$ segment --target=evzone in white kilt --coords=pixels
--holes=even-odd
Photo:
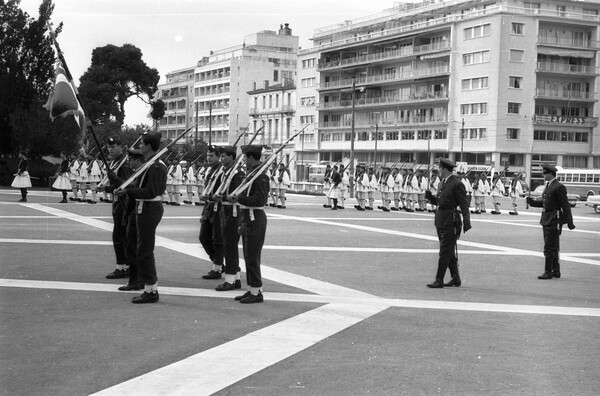
[[[16,174],[14,179],[11,185],[11,187],[16,188],[27,188],[32,187],[30,176],[28,172],[24,170],[24,172],[20,174]]]
[[[186,190],[188,199],[183,201],[186,204],[193,204],[193,191],[196,185],[196,178],[194,166],[190,164],[187,169],[185,174],[184,181],[183,181],[186,186]]]

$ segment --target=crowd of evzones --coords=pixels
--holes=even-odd
[[[384,166],[377,175],[374,168],[358,164],[353,181],[358,203],[353,207],[360,211],[373,210],[376,194],[380,196],[381,204],[377,208],[385,212],[404,210],[408,212],[436,212],[438,189],[440,181],[437,170],[431,167],[426,170],[412,168],[405,169]],[[487,173],[473,174],[470,180],[471,172],[462,172],[458,171],[457,175],[465,186],[469,200],[469,205],[474,199],[474,209],[470,212],[474,214],[486,213],[486,205],[491,197],[493,206],[492,214],[500,215],[500,198],[508,194],[512,199],[512,209],[509,213],[513,215],[518,215],[517,206],[517,199],[523,195],[523,189],[518,174],[513,176],[507,191],[503,175],[498,173],[489,178]],[[332,166],[327,165],[324,177],[323,188],[327,200],[323,207],[335,210],[345,208],[345,200],[349,198],[349,193],[351,181],[348,170],[341,164]]]

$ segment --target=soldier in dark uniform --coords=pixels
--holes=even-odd
[[[226,291],[240,289],[241,285],[238,246],[240,236],[238,232],[238,223],[239,207],[238,203],[225,201],[220,211],[223,246],[223,251],[225,262],[225,282],[214,289],[217,291]],[[233,169],[236,156],[236,148],[232,146],[225,146],[220,149],[221,153],[220,160],[224,168],[224,172],[221,176],[220,188],[223,192],[222,195],[214,195],[212,200],[220,202],[240,185],[244,178],[243,172],[238,169]]]
[[[540,223],[543,227],[545,267],[544,273],[537,278],[543,280],[561,277],[559,258],[559,241],[563,223],[567,224],[569,229],[572,230],[576,227],[573,222],[570,205],[567,198],[567,191],[565,186],[556,179],[557,168],[552,165],[543,165],[543,174],[546,185],[542,196],[543,204],[543,210],[541,216]]]
[[[130,197],[136,200],[137,228],[137,255],[140,272],[140,282],[144,284],[144,293],[140,296],[132,298],[132,302],[137,304],[158,302],[159,298],[157,283],[157,277],[154,253],[156,229],[162,217],[164,210],[161,200],[161,195],[165,190],[166,186],[167,172],[166,166],[158,159],[139,176],[139,187],[129,187],[124,190],[119,190],[116,195],[123,195],[123,191]],[[146,161],[150,160],[160,148],[161,133],[147,132],[143,134],[140,150]]]
[[[113,200],[112,207],[113,227],[112,238],[116,259],[116,269],[105,277],[108,279],[128,278],[128,274],[129,266],[126,253],[126,237],[127,217],[125,214],[126,196],[121,198]],[[108,149],[111,160],[109,166],[112,171],[108,172],[110,183],[103,188],[106,193],[112,193],[120,184],[131,176],[133,172],[129,165],[125,162],[115,173],[113,172],[126,154],[119,138],[117,137],[112,137],[108,139]]]
[[[245,294],[234,298],[242,303],[263,303],[261,269],[260,271],[261,253],[266,233],[267,221],[263,208],[267,203],[270,185],[268,176],[262,172],[254,181],[249,188],[238,195],[227,195],[227,201],[240,203],[239,230],[243,243],[243,252],[246,265],[247,282],[249,290]],[[256,174],[252,172],[262,165],[260,161],[262,146],[248,146],[243,150],[246,155],[247,175],[243,183],[250,180]]]
[[[463,183],[456,177],[452,173],[455,165],[451,160],[441,158],[439,166],[440,183],[438,187],[438,207],[435,216],[435,224],[440,242],[440,246],[437,273],[434,281],[426,286],[430,288],[442,288],[445,286],[461,286],[461,281],[458,269],[458,259],[455,252],[457,240],[460,237],[461,225],[465,233],[471,228],[469,210],[465,187]],[[451,280],[447,283],[443,283],[444,276],[448,267],[451,275]],[[460,206],[460,212],[456,209]],[[461,220],[461,211],[463,219]]]
[[[223,240],[221,228],[221,220],[220,216],[221,204],[212,200],[213,193],[219,188],[220,176],[223,172],[222,167],[219,161],[220,149],[214,146],[209,146],[207,154],[207,160],[208,168],[205,174],[205,187],[202,194],[204,195],[199,198],[205,201],[200,221],[200,227],[199,240],[212,262],[212,268],[207,274],[202,276],[203,279],[221,279],[223,263]]]

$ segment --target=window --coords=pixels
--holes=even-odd
[[[399,138],[399,132],[397,131],[389,131],[387,132],[386,133],[386,140],[398,140]]]
[[[583,9],[583,14],[585,19],[595,19],[598,15],[598,10],[588,9]]]
[[[506,137],[507,140],[517,140],[519,139],[520,129],[516,128],[507,128],[507,132]]]
[[[313,96],[309,96],[311,97],[302,97],[301,100],[301,106],[314,106],[315,102],[315,97]]]
[[[522,63],[524,59],[524,51],[522,50],[518,50],[512,49],[510,50],[509,61],[512,62],[518,62]]]
[[[314,115],[308,115],[306,116],[300,116],[300,123],[303,124],[309,124],[314,123]]]
[[[429,130],[418,130],[417,133],[417,139],[420,140],[427,140],[431,139],[432,134],[431,132],[433,131]]]
[[[274,70],[273,79],[274,83],[275,82],[279,81],[279,72],[278,70]]]
[[[538,14],[541,7],[540,3],[528,2],[524,2],[523,5],[523,7],[530,10],[529,13],[532,14]]]
[[[474,103],[470,104],[462,104],[461,107],[461,115],[487,114],[487,103]]]
[[[323,141],[331,141],[332,138],[331,133],[321,133],[320,136],[320,140]]]
[[[480,140],[485,139],[487,135],[487,131],[486,128],[469,128],[463,130],[463,139],[476,140]]]
[[[315,67],[315,63],[316,59],[314,58],[310,58],[312,59],[308,59],[302,60],[302,68],[310,68]]]
[[[473,90],[480,89],[487,89],[488,87],[488,77],[479,77],[481,78],[464,79],[462,80],[461,85],[463,91]]]
[[[521,104],[521,103],[508,102],[508,113],[511,114],[520,114]]]
[[[523,23],[519,23],[513,22],[511,25],[511,34],[520,35],[524,35],[524,25]]]
[[[566,168],[587,168],[587,156],[570,156],[565,155],[563,158],[562,166]]]
[[[316,82],[316,78],[314,77],[310,77],[312,78],[306,78],[301,80],[301,87],[303,88],[315,86]]]
[[[474,27],[465,28],[464,31],[464,39],[467,40],[471,39],[490,35],[490,24],[484,24],[486,25],[472,26]]]
[[[565,16],[566,14],[566,6],[562,5],[558,5],[556,8],[559,15],[560,16]]]
[[[479,51],[477,52],[469,53],[463,55],[463,65],[479,64],[484,63],[488,63],[490,60],[490,51]]]
[[[414,140],[415,134],[415,132],[410,130],[406,130],[408,131],[402,131],[401,134],[402,140]]]
[[[434,139],[447,139],[447,130],[443,129],[443,130],[436,129],[434,132]]]
[[[520,89],[522,84],[522,77],[509,76],[509,88],[511,88]]]

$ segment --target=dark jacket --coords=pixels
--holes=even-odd
[[[460,217],[455,213],[457,207],[460,207],[464,223],[464,225],[470,227],[470,214],[468,201],[464,184],[455,176],[451,175],[446,182],[441,181],[438,190],[438,208],[435,217],[435,227],[440,228],[455,226],[456,218],[460,222]]]
[[[542,196],[543,206],[543,210],[541,215],[540,224],[544,226],[552,226],[560,224],[572,224],[573,220],[570,205],[568,201],[566,187],[555,178],[544,191]]]

